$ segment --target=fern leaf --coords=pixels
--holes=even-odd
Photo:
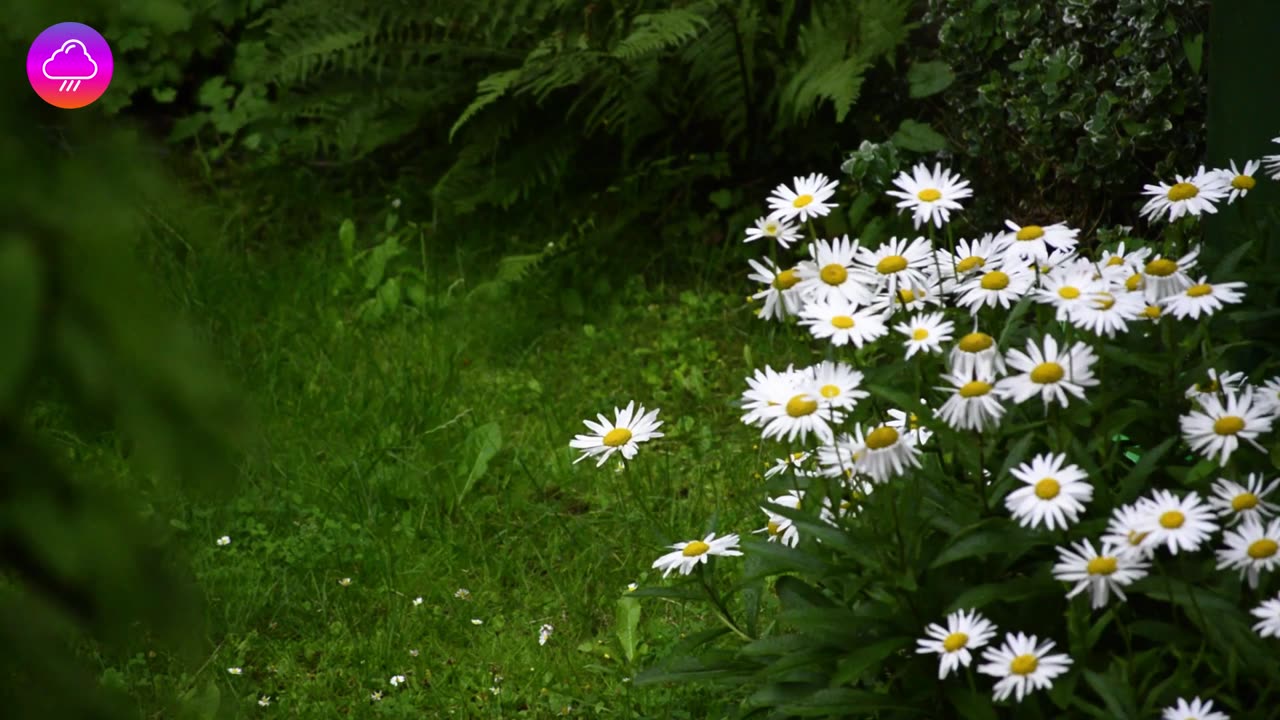
[[[516,82],[522,74],[521,68],[494,73],[479,81],[477,88],[478,95],[461,114],[450,130],[448,136],[450,143],[459,129],[477,113],[503,96]]]
[[[631,61],[643,56],[655,54],[664,50],[681,46],[697,37],[699,33],[709,27],[707,19],[700,13],[686,9],[671,9],[659,13],[641,14],[636,17],[633,31],[615,46],[612,52],[613,56],[625,61]]]

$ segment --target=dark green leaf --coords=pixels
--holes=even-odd
[[[931,153],[945,149],[947,145],[946,139],[927,124],[908,119],[902,121],[898,129],[891,138],[891,142],[896,146],[902,149],[920,153]]]
[[[870,644],[859,646],[851,650],[839,661],[836,672],[831,682],[833,686],[837,686],[855,683],[870,670],[877,668],[889,657],[900,650],[913,645],[914,637],[890,637]]]
[[[1115,720],[1127,720],[1137,715],[1136,704],[1131,687],[1120,677],[1118,672],[1109,672],[1106,676],[1090,670],[1084,669],[1084,677],[1086,682],[1102,700],[1109,712],[1109,716]],[[1111,670],[1119,670],[1118,660],[1113,662]]]
[[[1146,480],[1156,469],[1159,463],[1180,438],[1171,436],[1151,450],[1144,452],[1139,460],[1119,484],[1122,496],[1131,497],[1137,495],[1142,489]]]
[[[959,684],[948,684],[946,694],[952,706],[963,720],[997,720],[997,715],[993,707],[990,694],[977,691]]]
[[[1001,518],[984,521],[979,525],[968,529],[952,540],[937,556],[929,567],[934,569],[953,562],[973,557],[983,557],[994,554],[1001,554],[1020,549],[1029,540],[1027,531],[1005,519]]]
[[[955,81],[955,75],[948,63],[940,61],[914,62],[908,70],[907,78],[909,86],[909,95],[913,98],[922,98],[938,93],[950,86]]]
[[[784,610],[816,608],[834,608],[834,603],[819,590],[800,579],[792,576],[784,576],[777,579],[775,589]]]
[[[633,662],[639,643],[638,628],[641,612],[640,601],[635,597],[625,596],[618,599],[615,617],[616,633],[624,657],[628,663]]]
[[[828,717],[834,715],[844,717],[856,717],[871,713],[888,710],[911,711],[912,707],[904,704],[895,696],[845,688],[823,688],[801,700],[781,703],[778,710],[792,717]]]

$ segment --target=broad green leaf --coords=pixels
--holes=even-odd
[[[502,446],[501,430],[497,422],[491,422],[473,429],[465,441],[464,446],[472,457],[469,471],[456,497],[455,504],[461,504],[474,485],[486,474],[491,460],[500,450]]]
[[[891,142],[896,146],[902,149],[920,153],[931,153],[945,149],[947,145],[946,139],[927,124],[908,119],[902,121],[898,129],[891,138]]]
[[[985,521],[980,525],[965,531],[962,535],[953,539],[938,555],[930,565],[932,570],[950,563],[965,559],[1005,553],[1017,550],[1030,540],[1026,531],[1006,519],[1001,518]]]
[[[380,287],[378,291],[378,298],[387,314],[395,312],[398,308],[401,300],[401,288],[398,278],[393,277],[386,280]]]
[[[985,584],[970,588],[958,596],[947,609],[947,613],[962,609],[979,609],[992,603],[1011,605],[1036,597],[1047,596],[1059,596],[1062,592],[1060,584],[1049,577],[1022,577],[998,583]]]
[[[774,543],[753,539],[743,539],[743,545],[747,552],[755,554],[768,561],[761,573],[761,577],[776,574],[780,571],[801,571],[824,575],[832,570],[832,566],[813,554],[792,549],[780,543]],[[780,578],[779,585],[783,585]]]
[[[836,672],[831,682],[834,687],[854,683],[871,670],[880,666],[886,659],[900,650],[914,644],[914,637],[891,637],[865,645],[861,645],[850,651],[839,661]]]
[[[792,633],[793,634],[778,635],[761,638],[745,645],[740,649],[740,653],[747,657],[756,656],[782,655],[798,651],[812,644],[813,639],[806,634]]]
[[[910,98],[922,98],[938,93],[950,86],[954,81],[956,76],[948,63],[941,61],[927,61],[913,63],[908,70],[907,76]]]
[[[874,693],[868,691],[845,688],[823,688],[800,700],[782,703],[778,709],[790,717],[864,717],[866,714],[889,710],[912,711],[912,707],[903,703],[899,696]]]
[[[339,229],[339,242],[344,258],[349,261],[353,258],[355,250],[356,240],[356,227],[354,222],[348,218],[343,221]]]
[[[997,720],[997,715],[993,707],[990,694],[973,690],[961,684],[950,683],[946,684],[946,695],[953,708],[963,720]]]
[[[1183,36],[1182,41],[1182,46],[1186,57],[1193,73],[1199,74],[1202,66],[1204,37],[1203,33],[1198,33],[1193,36]]]
[[[784,576],[777,579],[775,588],[784,609],[827,608],[833,607],[833,602],[819,590],[800,579],[792,576]],[[792,550],[788,551],[797,554],[803,554]]]
[[[738,682],[745,681],[748,674],[728,666],[726,653],[708,653],[700,657],[690,656],[679,656],[665,662],[660,666],[649,668],[637,674],[635,678],[635,686],[643,686],[668,682],[702,682],[715,680],[727,682],[731,680]]]
[[[10,408],[22,388],[27,372],[35,356],[39,322],[39,308],[42,291],[40,260],[27,243],[11,238],[0,247],[0,333],[5,339],[0,345],[0,410]]]
[[[1117,677],[1115,672],[1109,671],[1105,676],[1086,668],[1083,674],[1086,682],[1094,691],[1103,702],[1109,713],[1109,717],[1115,720],[1128,720],[1136,716],[1137,712],[1136,704],[1131,687],[1123,680]],[[1112,670],[1119,670],[1118,661],[1113,661]]]
[[[634,660],[639,643],[638,628],[641,612],[641,605],[638,599],[628,596],[618,598],[615,616],[616,632],[624,657],[629,664]]]
[[[1181,439],[1177,437],[1170,437],[1151,450],[1145,451],[1134,466],[1119,484],[1122,496],[1131,497],[1137,495],[1143,488],[1145,481],[1156,469],[1160,462],[1168,452]]]

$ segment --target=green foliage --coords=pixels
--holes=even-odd
[[[999,189],[1001,196],[1022,198],[1025,212],[1048,221],[1061,217],[1079,227],[1119,222],[1128,209],[1112,200],[1119,193],[1159,177],[1187,171],[1187,158],[1204,155],[1207,79],[1201,68],[1202,42],[1208,26],[1207,0],[1124,0],[1107,4],[1078,0],[998,2],[987,0],[931,0],[921,22],[936,32],[937,48],[928,56],[953,70],[957,81],[940,96],[936,126],[943,129],[956,153],[965,156],[966,176],[1004,178],[1008,185]]]

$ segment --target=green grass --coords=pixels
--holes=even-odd
[[[187,313],[248,400],[257,445],[247,451],[235,489],[214,500],[148,490],[111,441],[64,440],[80,466],[114,478],[171,529],[170,545],[186,557],[207,600],[209,654],[196,668],[181,664],[143,639],[128,660],[103,660],[103,681],[140,698],[146,717],[161,716],[174,696],[198,717],[217,705],[261,716],[554,717],[570,706],[575,717],[715,718],[734,697],[697,686],[633,687],[629,679],[682,636],[717,622],[699,606],[687,608],[659,598],[643,600],[637,657],[624,660],[614,617],[628,582],[664,583],[649,567],[667,544],[715,528],[739,533],[763,525],[759,472],[764,461],[734,405],[749,369],[743,346],[750,338],[756,357],[779,358],[761,346],[759,324],[735,294],[647,285],[637,276],[614,284],[597,278],[580,314],[564,310],[540,279],[486,301],[462,302],[430,314],[404,311],[374,326],[352,320],[358,297],[332,291],[342,264],[318,249],[270,257],[215,249],[194,254],[168,275]],[[667,437],[646,445],[626,473],[574,459],[568,443],[586,418],[632,400],[661,408]],[[537,644],[543,622],[556,628],[545,646]],[[483,278],[487,264],[472,260],[470,271]],[[388,679],[405,674],[407,685],[392,689]],[[453,286],[453,276],[435,278],[434,287]]]

